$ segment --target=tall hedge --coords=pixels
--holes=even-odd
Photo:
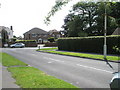
[[[60,38],[58,41],[58,49],[61,50],[72,51],[81,52],[96,53],[103,53],[104,37],[105,36],[92,36],[90,37],[74,37],[64,38]],[[107,53],[110,54],[120,54],[120,35],[118,36],[119,35],[114,36],[116,35],[112,36],[107,36]],[[117,51],[116,49],[117,47]]]

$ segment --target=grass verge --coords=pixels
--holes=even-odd
[[[36,51],[40,51],[52,53],[63,55],[65,55],[74,56],[87,58],[96,59],[104,60],[104,56],[102,55],[90,54],[82,53],[72,52],[68,52],[64,51],[66,52],[59,51],[55,51],[55,49],[50,50],[49,51],[47,50],[38,50]],[[116,56],[107,56],[107,60],[112,61],[118,61],[120,58],[120,57]],[[56,47],[56,49],[57,49],[57,48]]]
[[[56,47],[54,48],[46,48],[36,50],[38,51],[44,51],[53,50],[57,50],[59,48]]]
[[[0,54],[2,57],[2,62],[4,66],[9,66],[22,65],[22,67],[9,67],[7,68],[9,72],[10,71],[12,74],[12,75],[16,80],[16,84],[17,84],[22,88],[78,88],[76,87],[75,86],[68,83],[62,80],[56,78],[52,76],[50,76],[43,72],[38,69],[37,69],[33,67],[28,67],[28,66],[26,67],[25,65],[28,65],[26,64],[21,61],[20,61],[12,56],[5,53],[0,53]],[[24,64],[24,67],[23,66]]]
[[[31,67],[10,67],[7,69],[11,72],[12,72],[13,77],[16,79],[16,83],[22,87],[23,88],[78,88],[62,80],[56,78],[52,76],[50,76],[39,70],[35,68]]]
[[[6,67],[11,66],[21,65],[20,66],[22,65],[25,66],[28,64],[23,63],[25,62],[20,61],[12,56],[8,54],[4,53],[0,53],[0,54],[2,57],[2,65],[4,66],[8,66]]]

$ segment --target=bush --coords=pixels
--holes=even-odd
[[[53,42],[55,42],[55,38],[54,37],[50,37],[49,39],[48,37],[48,41]]]
[[[58,49],[61,50],[74,51],[81,52],[96,53],[101,53],[101,54],[103,53],[104,37],[105,36],[92,36],[90,37],[74,37],[66,38],[62,38],[58,40]],[[119,45],[120,39],[120,35],[118,36],[119,35],[115,36],[116,35],[112,36],[107,36],[107,53],[110,54],[120,54],[116,49],[113,48],[116,47],[120,49],[120,43]]]

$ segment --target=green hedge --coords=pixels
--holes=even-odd
[[[81,52],[96,53],[103,53],[104,37],[105,36],[92,36],[90,37],[74,37],[64,38],[60,38],[58,41],[58,48],[59,50],[74,51]],[[119,35],[115,35],[113,36],[107,36],[107,53],[110,54],[120,54],[120,49],[119,51],[120,47],[120,35],[118,36]]]

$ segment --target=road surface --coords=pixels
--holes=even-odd
[[[81,88],[110,88],[109,85],[110,81],[113,76],[113,70],[106,65],[106,62],[97,60],[81,58],[68,56],[59,55],[46,53],[38,52],[37,53],[36,48],[4,48],[3,51],[9,54],[26,63],[47,73],[48,74],[60,79],[61,79],[74,85]],[[118,64],[116,63],[110,62],[110,63],[117,71],[118,67]]]

